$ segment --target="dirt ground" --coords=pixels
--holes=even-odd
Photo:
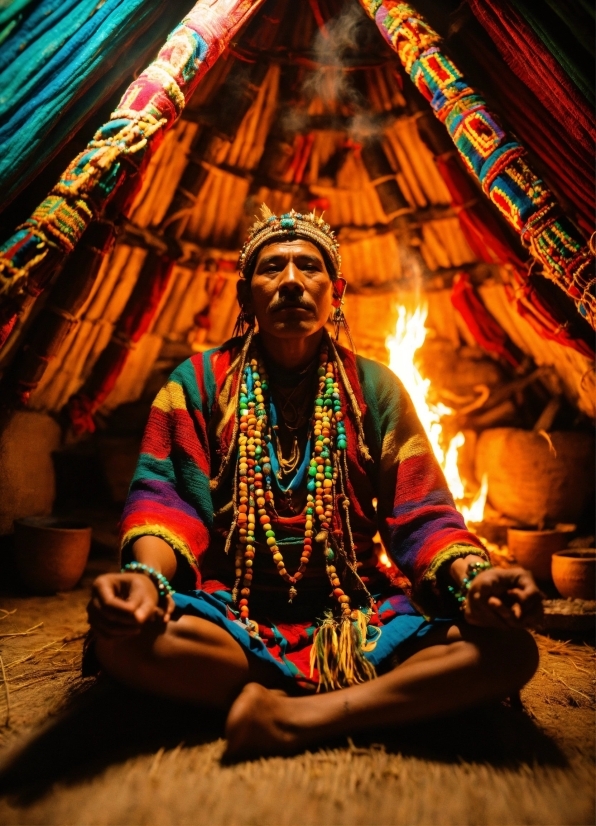
[[[540,670],[522,694],[522,706],[502,705],[474,710],[450,719],[326,744],[323,748],[292,758],[273,758],[232,766],[221,765],[223,720],[211,713],[127,692],[107,680],[81,679],[79,665],[86,622],[84,609],[91,580],[100,571],[115,567],[114,557],[105,551],[114,539],[105,528],[101,555],[92,556],[83,583],[74,591],[50,597],[31,597],[5,586],[11,578],[4,564],[4,590],[0,592],[0,649],[5,679],[0,685],[0,823],[88,826],[208,824],[212,826],[335,826],[404,824],[408,826],[538,824],[545,826],[594,824],[595,657],[593,645],[537,637],[541,652]]]

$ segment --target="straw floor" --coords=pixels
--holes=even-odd
[[[326,744],[324,748],[289,759],[268,759],[232,766],[222,766],[222,720],[201,710],[174,706],[123,691],[111,683],[79,678],[78,665],[86,625],[84,609],[90,578],[114,564],[105,558],[94,558],[82,585],[72,592],[42,599],[15,594],[0,596],[0,649],[8,682],[10,707],[8,725],[5,684],[0,685],[0,737],[4,756],[0,773],[0,824],[114,825],[118,824],[246,826],[401,824],[485,824],[495,826],[510,824],[594,824],[594,648],[540,637],[541,669],[522,695],[523,709],[504,706],[475,710],[458,718]]]

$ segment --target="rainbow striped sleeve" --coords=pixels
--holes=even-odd
[[[209,361],[198,355],[184,362],[172,374],[153,402],[141,447],[141,452],[125,506],[121,524],[121,542],[123,563],[131,559],[131,546],[134,540],[143,535],[157,536],[165,540],[174,550],[180,563],[185,561],[193,570],[198,587],[200,586],[199,561],[209,543],[209,530],[214,515],[209,484],[210,462],[206,425],[203,410],[208,401],[205,387],[209,382]]]
[[[446,612],[448,604],[438,590],[436,580],[439,569],[445,562],[473,553],[489,559],[479,539],[467,530],[463,518],[456,508],[443,474],[409,396],[398,378],[387,368],[375,362],[358,357],[358,364],[361,384],[367,408],[367,425],[373,432],[372,445],[377,477],[379,525],[384,544],[395,563],[412,584],[412,599],[426,615],[437,615]]]

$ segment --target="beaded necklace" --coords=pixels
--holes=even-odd
[[[240,387],[237,480],[237,511],[238,541],[236,553],[236,580],[232,597],[238,606],[241,621],[253,632],[257,626],[249,618],[249,599],[253,573],[257,524],[261,526],[279,574],[289,586],[289,602],[297,596],[296,585],[304,575],[312,554],[313,538],[324,547],[326,572],[343,617],[349,620],[351,614],[350,597],[344,592],[335,565],[335,551],[327,544],[334,513],[336,485],[340,471],[340,460],[348,447],[336,366],[330,359],[325,345],[319,354],[318,385],[312,422],[312,449],[308,472],[304,543],[298,569],[292,575],[287,569],[271,523],[275,512],[270,455],[271,443],[269,380],[264,366],[257,352],[246,362]]]

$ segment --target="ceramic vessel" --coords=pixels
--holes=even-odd
[[[587,600],[594,600],[596,596],[596,549],[579,549],[573,548],[555,553],[552,558],[552,578],[557,589],[563,597]]]
[[[49,594],[74,588],[83,574],[90,550],[92,529],[82,522],[54,517],[28,517],[15,520],[15,560],[18,573],[24,585],[32,592],[38,594]]]
[[[566,548],[572,532],[556,530],[539,530],[532,528],[509,528],[507,532],[509,553],[515,560],[517,564],[531,572],[537,580],[545,582],[551,580],[551,561],[553,554]]]

